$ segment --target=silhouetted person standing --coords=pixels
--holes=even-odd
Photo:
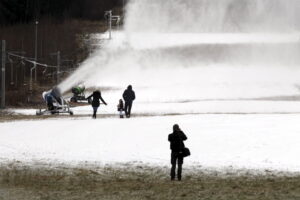
[[[131,114],[131,112],[132,104],[135,99],[135,93],[132,89],[132,87],[133,86],[129,85],[126,90],[125,90],[123,94],[123,98],[125,102],[125,114],[127,118],[129,118]]]
[[[122,99],[120,99],[119,102],[118,106],[117,104],[117,109],[119,112],[120,119],[121,118],[123,118],[124,104]]]
[[[169,134],[168,139],[169,143],[170,141],[171,157],[171,162],[172,168],[171,166],[171,171],[170,176],[171,174],[171,180],[174,180],[175,178],[176,163],[178,164],[177,177],[180,182],[181,180],[182,171],[183,159],[184,159],[182,153],[184,146],[185,148],[183,141],[188,139],[187,138],[186,135],[181,131],[178,124],[174,124],[176,125],[173,125],[173,133]]]
[[[101,93],[98,89],[97,91],[94,91],[93,94],[92,94],[88,97],[86,98],[88,99],[93,98],[92,101],[93,112],[93,116],[92,116],[95,120],[96,118],[96,116],[98,108],[100,105],[100,99],[106,106],[107,104],[104,100],[101,95]]]

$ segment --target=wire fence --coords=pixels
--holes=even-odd
[[[12,93],[12,91],[19,96],[22,95],[26,90],[27,92],[26,96],[30,96],[37,85],[40,87],[41,81],[46,81],[47,85],[52,84],[50,85],[57,84],[60,82],[62,76],[72,73],[75,69],[73,60],[67,59],[62,60],[60,51],[50,54],[56,56],[56,64],[51,64],[45,63],[41,61],[42,59],[36,61],[33,57],[26,56],[26,52],[20,51],[8,51],[6,48],[7,45],[5,41],[0,41],[0,101],[0,108],[5,108],[5,96],[7,99],[7,92]],[[37,81],[34,77],[35,73],[38,69],[38,76]],[[13,98],[14,99],[18,98],[15,95]]]

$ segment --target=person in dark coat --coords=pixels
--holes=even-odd
[[[127,118],[129,118],[131,114],[131,112],[132,104],[135,99],[135,93],[132,89],[132,87],[133,86],[129,85],[126,90],[125,90],[123,94],[123,98],[125,102],[125,114]]]
[[[177,175],[178,180],[181,181],[182,170],[183,160],[184,159],[182,153],[184,146],[185,148],[183,141],[187,140],[187,138],[186,136],[181,129],[180,129],[178,124],[174,124],[176,125],[173,125],[173,133],[169,134],[168,139],[169,143],[170,141],[171,157],[171,162],[172,168],[171,166],[171,171],[170,176],[171,174],[171,180],[174,180],[175,178],[176,163],[178,164]]]
[[[100,105],[100,99],[106,106],[107,104],[104,100],[101,95],[101,93],[98,89],[97,91],[94,91],[93,94],[92,94],[88,97],[87,98],[89,101],[91,97],[92,99],[93,115],[92,117],[95,119],[96,119],[96,116],[98,108]]]
[[[119,112],[120,119],[121,118],[123,118],[124,104],[122,99],[120,99],[119,102],[118,106],[117,104],[117,109]]]
[[[49,94],[47,95],[46,96],[46,100],[48,108],[49,111],[50,109],[50,111],[55,109],[53,102],[53,97]]]

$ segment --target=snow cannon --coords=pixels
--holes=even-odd
[[[57,87],[55,87],[51,90],[50,95],[54,96],[52,97],[55,98],[56,101],[60,104],[64,103],[63,102],[63,99],[59,88]]]
[[[85,90],[85,86],[83,85],[79,85],[77,86],[72,88],[72,93],[77,95],[82,94]]]
[[[73,95],[70,100],[72,102],[76,102],[74,103],[81,101],[87,101],[87,99],[86,99],[84,91],[85,91],[85,86],[81,84],[80,85],[73,87],[71,91],[72,91]]]
[[[43,110],[41,109],[40,109],[36,111],[36,115],[58,114],[63,113],[68,113],[71,115],[73,115],[73,113],[70,109],[69,105],[62,96],[59,88],[55,87],[54,88],[48,91],[43,92],[42,96],[47,105],[47,108]]]
[[[62,97],[60,91],[57,87],[54,88],[48,91],[43,92],[42,96],[46,103],[48,103],[52,101],[56,101],[57,103],[61,105],[63,102]]]

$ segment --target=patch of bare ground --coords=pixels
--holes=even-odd
[[[21,121],[22,120],[40,120],[47,119],[62,118],[66,118],[71,117],[68,115],[55,115],[57,114],[51,115],[45,115],[41,116],[31,115],[27,115],[15,114],[11,112],[1,111],[0,112],[0,123],[3,122]]]
[[[88,118],[92,118],[92,113],[90,114],[76,114],[76,112],[71,117],[68,113],[60,114],[35,115],[30,115],[18,114],[11,112],[1,111],[0,109],[0,123],[3,122],[7,122],[33,120],[59,119],[72,119],[72,120]],[[218,112],[205,112],[203,113],[143,113],[133,114],[132,113],[131,118],[142,117],[158,117],[171,116],[192,115],[272,115],[277,114],[283,115],[296,114],[300,114],[299,112],[274,112],[270,113],[266,112],[266,113],[262,112],[260,113],[256,112],[252,113],[240,113]],[[106,114],[100,113],[102,114],[97,114],[97,118],[98,120],[104,118],[119,118],[119,114]],[[81,103],[74,103],[73,105],[79,106],[83,106],[79,104]]]
[[[32,166],[10,163],[0,167],[0,199],[15,199],[13,200],[40,199],[50,200],[99,199],[109,200],[116,199],[183,199],[207,199],[211,200],[220,199],[226,200],[241,199],[269,200],[278,199],[300,199],[300,176],[296,174],[290,174],[274,172],[260,173],[242,172],[233,170],[228,173],[213,171],[208,172],[200,168],[195,168],[184,171],[183,181],[169,181],[169,167],[158,167],[143,165],[134,165],[130,164],[119,166],[99,166],[87,167],[45,166],[39,167],[36,165]]]
[[[68,114],[58,114],[38,115],[29,115],[17,114],[12,112],[6,111],[1,111],[0,109],[0,123],[3,122],[21,121],[32,120],[36,120],[55,119],[73,119],[73,120],[85,118],[92,118],[92,113],[90,114],[79,114],[73,113],[75,114],[71,116]],[[164,116],[169,116],[184,115],[186,114],[174,113],[166,113],[162,114],[148,113],[143,113],[139,114],[134,114],[131,116],[132,118],[139,117],[145,117]],[[96,119],[107,118],[119,118],[119,114],[98,114]]]

